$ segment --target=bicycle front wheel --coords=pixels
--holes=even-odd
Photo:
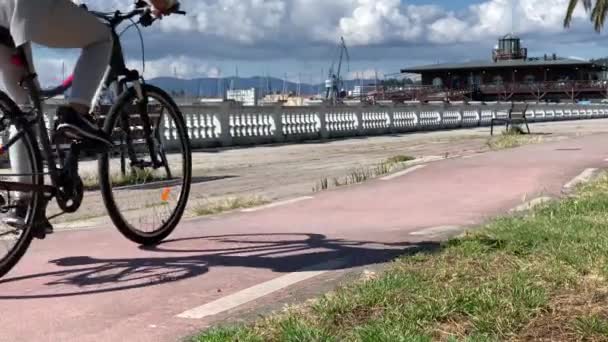
[[[185,122],[179,109],[170,96],[160,89],[150,85],[142,85],[147,98],[147,105],[142,107],[135,91],[132,87],[121,95],[109,112],[105,120],[104,129],[112,138],[117,147],[101,156],[98,164],[101,190],[104,203],[113,222],[122,234],[133,242],[144,245],[154,245],[159,243],[172,233],[184,214],[188,200],[191,184],[191,149]],[[146,134],[146,121],[149,121],[150,135]]]

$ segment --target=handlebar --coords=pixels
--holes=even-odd
[[[119,11],[111,12],[88,11],[92,14],[106,21],[113,26],[117,26],[121,23],[134,17],[139,15],[140,17],[138,22],[144,26],[150,26],[156,19],[152,14],[151,6],[146,1],[140,0],[135,2],[135,8],[129,12],[125,13]],[[180,10],[180,4],[178,3],[162,15],[176,14],[181,15],[186,15],[188,12]],[[86,5],[83,4],[82,7],[88,10]]]

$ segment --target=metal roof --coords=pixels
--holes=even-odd
[[[416,73],[428,71],[442,71],[468,69],[487,69],[494,68],[515,67],[526,68],[524,67],[557,66],[581,66],[602,68],[602,65],[596,65],[589,61],[561,58],[563,59],[558,59],[530,58],[525,60],[521,59],[515,60],[500,60],[496,62],[490,61],[478,61],[462,63],[456,63],[436,64],[406,68],[401,70],[402,73]]]

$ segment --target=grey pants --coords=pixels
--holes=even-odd
[[[102,23],[95,17],[68,0],[58,0],[53,11],[53,15],[49,17],[49,25],[38,32],[32,32],[32,42],[41,45],[51,48],[60,48],[83,49],[74,71],[74,79],[69,102],[83,105],[90,106],[100,88],[100,84],[109,63],[112,47],[112,38],[109,28]],[[17,85],[24,75],[24,69],[11,64],[11,57],[15,51],[5,46],[0,46],[0,68],[5,86],[8,93],[15,102],[20,105],[28,104],[29,100],[27,92]],[[9,155],[13,172],[18,174],[31,173],[29,160],[23,144],[16,143],[9,150]],[[27,44],[26,49],[31,68],[33,70],[31,47]],[[31,181],[31,177],[21,177],[15,181],[25,182]],[[15,133],[12,129],[11,135]]]

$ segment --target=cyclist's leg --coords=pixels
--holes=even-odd
[[[89,107],[110,60],[112,45],[112,39],[110,29],[87,11],[77,6],[69,0],[58,0],[46,19],[47,25],[36,32],[32,32],[32,41],[52,48],[67,48],[82,49],[82,53],[77,62],[74,72],[74,78],[70,102]]]
[[[74,78],[71,93],[69,100],[71,107],[75,111],[68,113],[71,120],[75,120],[74,125],[67,128],[73,128],[88,137],[110,143],[108,138],[97,125],[85,120],[80,115],[72,115],[77,112],[84,115],[88,112],[91,107],[93,99],[100,87],[101,81],[108,67],[113,46],[110,29],[90,13],[67,0],[57,0],[45,19],[47,25],[31,33],[31,38],[33,42],[52,48],[77,48],[82,50],[74,71]]]
[[[19,83],[26,74],[26,69],[21,66],[13,64],[12,57],[17,51],[13,48],[4,45],[0,45],[0,62],[1,78],[9,95],[15,102],[19,106],[26,105],[30,103],[29,95],[26,90],[19,86]],[[13,174],[32,174],[32,170],[27,149],[22,140],[19,140],[9,148],[9,157]],[[15,226],[21,226],[24,224],[25,212],[31,193],[13,192],[16,206],[8,215],[2,218],[3,223]],[[46,211],[46,201],[38,206],[38,211],[35,215],[34,224],[37,229],[34,233],[37,236],[41,236],[42,231],[47,234],[52,232],[52,226],[48,221],[45,215]],[[28,64],[31,72],[35,72],[32,56],[31,45],[27,44],[22,48],[25,50]],[[24,183],[32,183],[32,176],[19,176],[15,177],[14,181]],[[9,132],[11,138],[17,133],[15,126],[11,126]]]
[[[0,45],[0,60],[1,78],[9,95],[15,102],[15,103],[20,106],[29,104],[29,96],[26,90],[19,86],[19,83],[25,75],[25,70],[23,67],[13,64],[11,59],[16,51],[15,49],[4,45]],[[32,173],[31,164],[27,157],[27,151],[25,145],[20,141],[18,141],[9,148],[9,157],[11,164],[12,172],[16,174],[23,174]],[[20,177],[16,177],[15,181],[24,183],[31,182],[31,177],[25,176]],[[31,46],[28,45],[24,47],[29,57],[27,61],[31,61]],[[15,126],[11,126],[10,131],[10,137],[13,137],[17,132]],[[33,65],[30,64],[31,69],[33,72]]]

